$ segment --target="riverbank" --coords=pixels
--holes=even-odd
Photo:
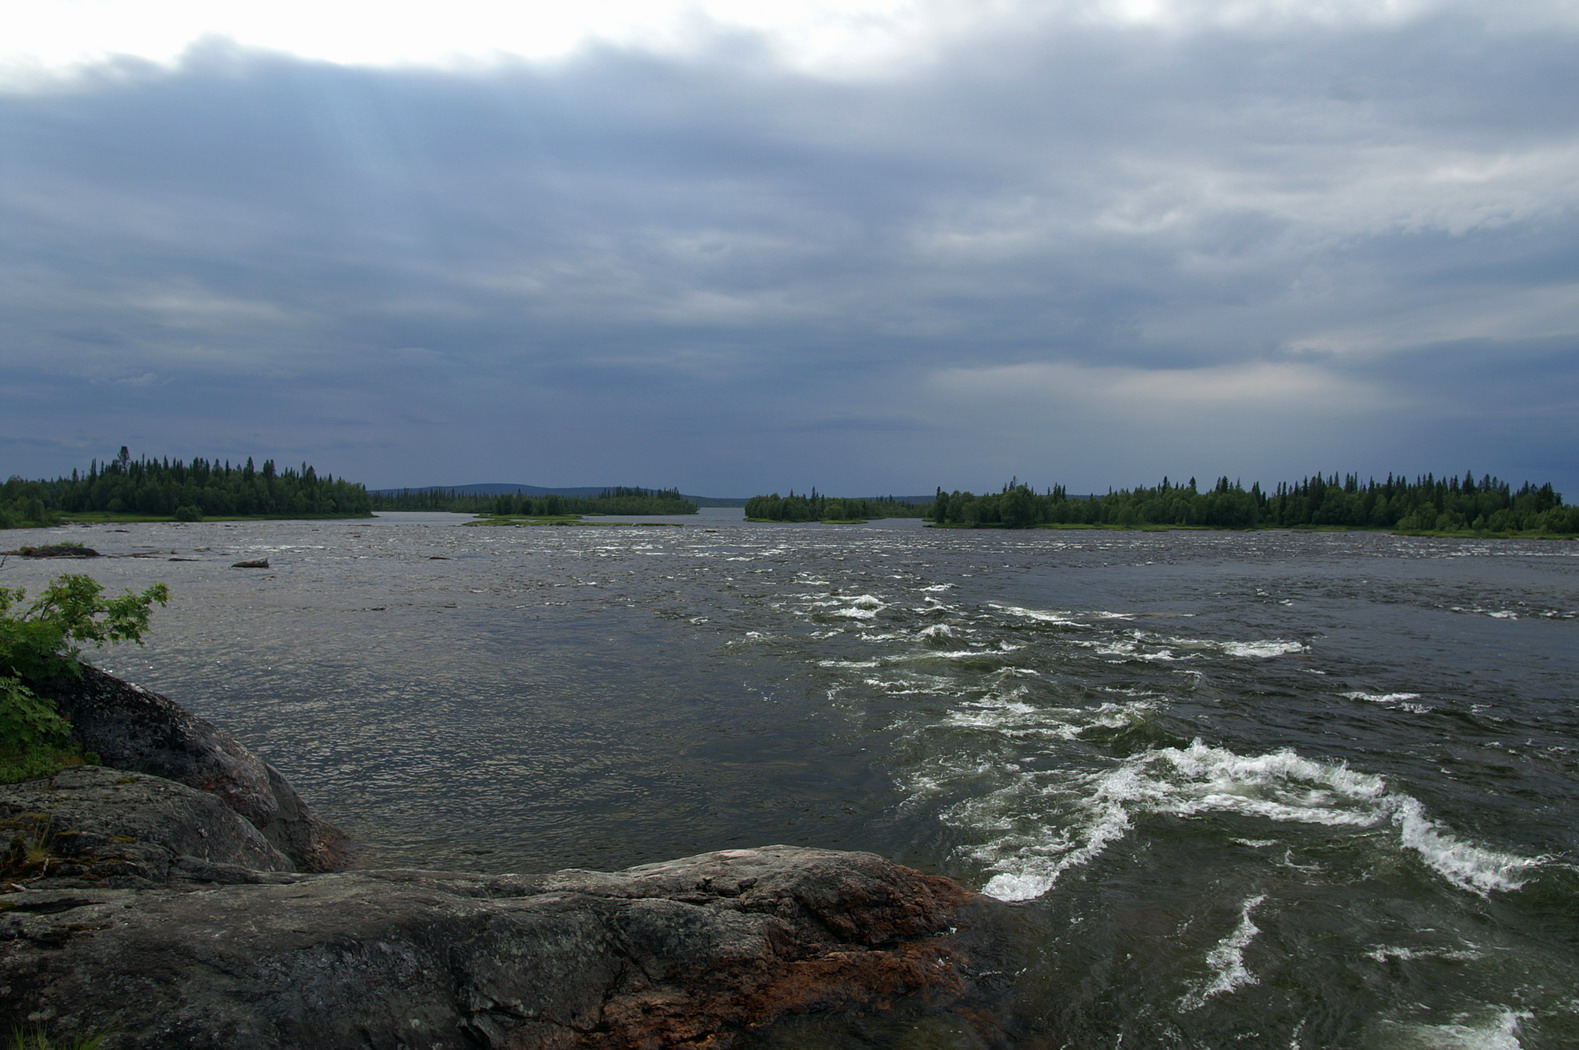
[[[10,844],[0,885],[0,1012],[59,1041],[102,1033],[108,1050],[178,1046],[254,1050],[310,1045],[321,1050],[382,1047],[768,1047],[787,1029],[819,1032],[818,1045],[891,1045],[904,1038],[945,1038],[957,1046],[1012,1046],[1013,1023],[1002,1013],[1008,909],[955,883],[868,854],[785,846],[726,850],[609,873],[575,870],[530,876],[411,870],[347,871],[347,837],[317,817],[279,773],[223,731],[160,696],[88,667],[82,680],[39,684],[75,723],[83,749],[100,753],[105,766],[72,766],[45,780],[0,787],[0,832]]]

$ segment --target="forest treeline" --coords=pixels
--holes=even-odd
[[[775,494],[754,496],[745,503],[745,517],[749,519],[792,522],[811,521],[841,521],[901,517],[922,517],[924,506],[896,500],[892,497],[870,498],[831,497],[819,494],[814,487],[809,495],[799,495],[791,491],[786,497]]]
[[[372,512],[371,497],[363,485],[317,473],[313,466],[279,469],[271,458],[258,469],[250,457],[243,466],[196,457],[188,463],[166,459],[132,458],[124,445],[117,457],[103,464],[94,459],[86,475],[74,470],[69,478],[33,482],[13,476],[0,487],[0,528],[54,525],[64,516],[100,512],[193,520],[205,517],[254,516],[365,516]]]
[[[676,489],[652,490],[636,487],[612,487],[594,495],[529,494],[521,492],[497,494],[466,493],[455,489],[430,488],[373,494],[373,509],[381,511],[444,511],[503,516],[555,517],[569,515],[676,515],[697,513],[698,505],[687,499]]]
[[[1194,477],[1181,486],[1164,478],[1160,485],[1091,496],[1069,496],[1060,485],[1040,494],[1014,480],[1000,492],[981,495],[940,490],[924,516],[938,524],[967,526],[1032,527],[1041,525],[1182,526],[1235,529],[1266,527],[1335,527],[1419,531],[1560,534],[1579,534],[1579,507],[1566,506],[1549,483],[1537,487],[1527,482],[1516,490],[1496,477],[1466,474],[1461,478],[1426,475],[1411,481],[1391,475],[1381,482],[1352,475],[1312,476],[1300,482],[1280,484],[1270,494],[1254,483],[1248,490],[1222,476],[1210,489],[1198,490]]]

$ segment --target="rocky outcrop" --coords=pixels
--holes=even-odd
[[[96,753],[104,766],[168,779],[211,794],[245,819],[302,871],[329,871],[342,865],[339,849],[346,835],[315,816],[283,776],[230,735],[160,694],[133,685],[85,664],[81,676],[31,683],[36,693],[49,697],[72,724],[83,751]]]
[[[719,852],[611,873],[570,870],[535,876],[418,871],[303,871],[302,857],[321,862],[328,849],[297,848],[326,834],[279,776],[220,731],[162,698],[92,671],[63,703],[94,750],[180,775],[186,782],[110,768],[73,767],[43,781],[0,787],[0,842],[10,841],[0,874],[0,1016],[60,1038],[103,1033],[108,1050],[231,1050],[428,1048],[765,1050],[791,1046],[949,1046],[968,1050],[1012,1045],[1004,974],[1014,970],[1010,907],[875,855],[781,846]]]
[[[539,877],[396,871],[277,876],[264,883],[134,889],[96,888],[70,878],[36,882],[0,918],[0,1007],[19,1019],[60,1031],[108,1031],[116,1048],[246,1050],[373,1048],[718,1048],[750,1045],[787,1017],[880,1012],[919,1025],[950,1011],[969,1036],[948,1046],[999,1046],[1002,1033],[980,976],[987,967],[991,904],[945,879],[930,877],[870,855],[781,847],[721,852],[613,873],[566,871]]]
[[[46,780],[0,786],[0,843],[11,843],[4,872],[16,890],[40,885],[145,888],[187,879],[210,881],[256,881],[261,872],[294,872],[298,866],[216,796],[168,780],[96,766],[75,766]]]

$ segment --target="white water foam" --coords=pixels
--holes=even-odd
[[[1244,658],[1267,659],[1307,651],[1309,647],[1300,642],[1276,639],[1270,640],[1243,642],[1221,642],[1218,647],[1227,655]]]
[[[979,659],[1000,656],[1017,651],[1024,647],[1000,641],[995,647],[983,649],[936,650],[923,651],[892,658],[897,662],[921,662],[939,660],[952,660]]]
[[[1227,993],[1244,986],[1258,983],[1258,978],[1248,970],[1244,958],[1244,950],[1260,931],[1251,918],[1253,910],[1265,901],[1264,894],[1245,900],[1241,908],[1240,919],[1235,929],[1220,941],[1207,955],[1206,961],[1211,973],[1210,977],[1201,982],[1180,1001],[1180,1009],[1191,1010],[1203,1007],[1211,997]]]
[[[1090,648],[1099,654],[1151,662],[1177,662],[1197,659],[1202,652],[1213,652],[1241,659],[1269,659],[1308,651],[1308,646],[1296,641],[1281,639],[1230,641],[1162,636],[1135,629],[1126,637],[1089,642],[1074,641],[1074,644]]]
[[[1517,890],[1542,862],[1464,841],[1430,818],[1423,804],[1411,796],[1392,791],[1382,777],[1306,758],[1288,750],[1246,757],[1196,740],[1186,748],[1160,748],[1132,757],[1105,771],[1071,777],[1031,792],[1021,783],[957,808],[952,816],[965,824],[1002,833],[975,852],[995,870],[984,891],[1003,900],[1025,900],[1045,894],[1066,871],[1089,862],[1131,831],[1135,817],[1156,813],[1189,817],[1231,812],[1272,821],[1370,829],[1391,826],[1397,830],[1399,846],[1416,854],[1431,871],[1460,889],[1482,895]],[[1039,805],[1058,822],[1038,837],[1023,827],[1027,805]],[[1016,712],[1001,707],[994,716],[1010,719]]]
[[[1253,659],[1269,659],[1308,651],[1308,646],[1301,642],[1284,639],[1268,639],[1244,641],[1152,636],[1162,644],[1192,651],[1214,652],[1236,658]],[[1137,631],[1134,636],[1138,642],[1149,640],[1144,632]]]
[[[1134,800],[1148,793],[1139,769],[1125,765],[1094,776],[1078,778],[1072,789],[1083,819],[1064,828],[1048,841],[1010,831],[977,853],[989,859],[997,859],[999,871],[990,878],[982,892],[1004,901],[1026,901],[1045,895],[1065,872],[1087,864],[1131,831],[1130,807]]]
[[[943,721],[945,726],[993,729],[1007,737],[1051,739],[1073,741],[1093,727],[1120,728],[1135,721],[1137,713],[1155,706],[1149,702],[1106,703],[1096,708],[1048,708],[1027,702],[1024,686],[1015,686],[1004,693],[994,692],[980,699],[968,702],[950,712]],[[1014,678],[1038,676],[1036,672],[1018,668],[1006,668],[998,674],[999,686]]]
[[[1362,691],[1350,691],[1339,694],[1345,698],[1376,704],[1386,707],[1418,714],[1425,714],[1431,711],[1430,707],[1415,702],[1421,698],[1420,694],[1408,692],[1388,693],[1369,693]]]
[[[1056,612],[1037,610],[1022,607],[991,603],[990,607],[1020,618],[1042,623],[1047,623],[1061,626],[1080,627],[1086,626],[1075,618],[1075,614],[1066,611]]]
[[[840,598],[822,605],[834,607],[829,615],[857,619],[868,620],[875,619],[880,611],[887,608],[887,603],[869,593],[856,596]]]
[[[1195,654],[1180,655],[1166,648],[1149,651],[1143,647],[1147,639],[1143,632],[1136,631],[1129,639],[1116,639],[1101,641],[1088,641],[1075,640],[1073,644],[1090,649],[1099,655],[1120,657],[1150,662],[1171,662],[1195,659]]]
[[[1531,1013],[1504,1008],[1481,1018],[1465,1015],[1454,1019],[1453,1023],[1438,1025],[1417,1024],[1397,1025],[1401,1039],[1394,1044],[1400,1050],[1521,1050],[1523,1044],[1519,1038],[1519,1030],[1523,1022],[1534,1017]]]
[[[1451,611],[1461,613],[1473,615],[1481,615],[1496,619],[1517,620],[1520,616],[1515,612],[1508,610],[1493,610],[1478,606],[1467,607],[1461,606],[1450,606]]]
[[[1393,823],[1399,828],[1403,844],[1419,853],[1430,867],[1456,886],[1484,895],[1494,891],[1516,890],[1525,884],[1527,874],[1542,863],[1541,859],[1526,858],[1461,841],[1428,817],[1422,804],[1411,796],[1394,796],[1390,799]]]
[[[1405,947],[1380,946],[1364,953],[1365,957],[1384,964],[1395,960],[1408,962],[1420,959],[1443,959],[1459,962],[1474,961],[1482,958],[1482,953],[1476,950],[1459,949],[1416,950]]]

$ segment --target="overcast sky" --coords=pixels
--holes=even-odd
[[[1078,492],[1218,475],[1270,484],[1319,472],[1492,474],[1579,490],[1579,10],[1571,0],[1039,0],[675,5],[580,2],[573,13],[503,15],[499,4],[39,2],[0,15],[0,473],[51,478],[116,454],[299,462],[376,487],[497,481],[545,485],[638,484],[727,497],[808,488],[848,495],[996,489],[1012,477]]]

